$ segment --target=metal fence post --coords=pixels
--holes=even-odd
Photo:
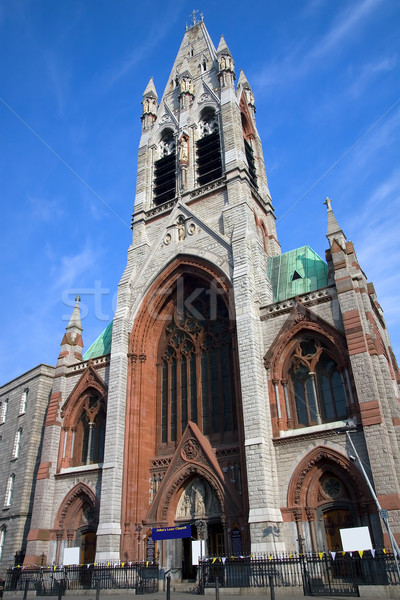
[[[28,589],[29,585],[29,581],[27,578],[25,582],[24,591],[23,600],[26,600],[27,596]]]
[[[271,600],[275,600],[275,593],[274,586],[273,575],[271,574],[268,575],[270,591],[270,596]]]
[[[100,579],[98,578],[96,582],[96,600],[99,600],[100,596]]]
[[[218,575],[215,579],[215,586],[216,596],[216,600],[219,600],[219,580]]]
[[[169,574],[166,578],[167,583],[166,590],[166,600],[170,600],[170,591],[171,577]]]

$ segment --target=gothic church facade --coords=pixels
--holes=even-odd
[[[63,563],[65,548],[80,547],[80,563],[158,558],[165,567],[183,567],[182,577],[191,577],[191,545],[186,539],[153,543],[150,528],[190,524],[193,538],[204,538],[208,555],[334,550],[340,547],[340,527],[367,525],[375,548],[387,544],[376,505],[358,464],[351,461],[352,444],[366,467],[382,508],[387,509],[392,530],[400,535],[399,376],[381,309],[356,256],[334,216],[329,199],[326,203],[328,220],[326,263],[307,246],[282,254],[275,227],[275,216],[267,181],[261,142],[256,127],[254,94],[242,70],[236,80],[235,63],[223,38],[216,50],[202,20],[187,28],[161,100],[151,79],[144,93],[132,240],[125,270],[119,285],[117,309],[112,323],[84,355],[78,301],[62,341],[45,423],[42,451],[24,563]]]

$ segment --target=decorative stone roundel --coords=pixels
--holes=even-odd
[[[184,461],[195,461],[199,454],[199,447],[197,442],[195,439],[189,438],[185,443],[181,451],[181,455]]]

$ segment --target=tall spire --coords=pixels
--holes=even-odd
[[[324,202],[327,207],[327,213],[328,219],[327,232],[326,237],[328,238],[331,248],[334,241],[339,245],[342,250],[345,250],[346,246],[346,237],[344,233],[338,223],[335,217],[331,206],[332,200],[327,197]]]

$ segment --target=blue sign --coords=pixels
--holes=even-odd
[[[181,525],[183,526],[160,528],[152,528],[152,538],[154,541],[159,540],[186,538],[191,537],[191,525]]]

